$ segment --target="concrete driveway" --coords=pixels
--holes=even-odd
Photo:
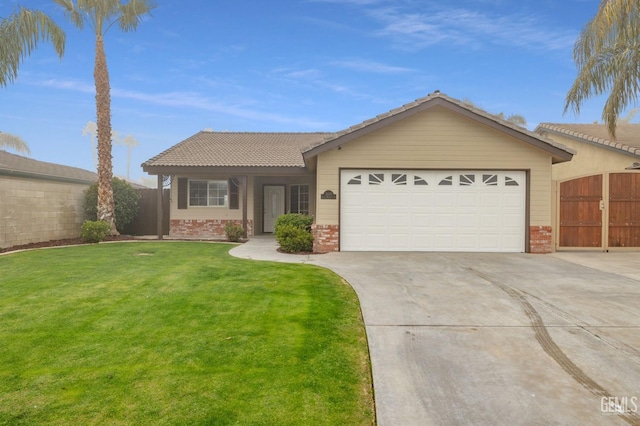
[[[640,424],[640,260],[640,253],[574,253],[547,255],[435,253],[333,253],[324,255],[297,257],[291,260],[325,266],[344,277],[355,289],[361,302],[371,355],[378,425],[573,425]],[[283,260],[280,254],[270,260]]]

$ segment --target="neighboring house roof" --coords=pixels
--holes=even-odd
[[[97,174],[83,169],[53,163],[45,162],[13,154],[0,150],[0,175],[19,176],[40,179],[61,181],[79,183],[86,183],[90,184],[97,181]]]
[[[182,166],[221,167],[305,167],[305,162],[301,152],[303,148],[326,137],[329,133],[274,133],[242,132],[223,132],[201,131],[143,163],[143,167],[178,167]]]
[[[549,123],[540,123],[534,131],[540,134],[549,133],[560,135],[583,142],[588,143],[621,152],[625,154],[640,157],[640,124],[618,124],[616,127],[616,137],[615,139],[610,136],[607,126],[603,124],[571,124]]]
[[[569,148],[499,117],[491,114],[472,105],[458,100],[437,91],[424,97],[334,134],[329,135],[304,151],[304,158],[313,157],[325,151],[339,146],[349,141],[367,134],[415,114],[437,106],[441,106],[481,123],[549,152],[553,157],[554,163],[570,160],[575,152]]]

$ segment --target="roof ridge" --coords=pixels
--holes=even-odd
[[[205,133],[208,134],[271,134],[275,135],[280,134],[288,134],[295,135],[299,134],[303,135],[322,134],[330,134],[335,132],[314,131],[312,132],[305,132],[297,131],[299,132],[291,131],[219,131],[207,130],[203,130],[195,134]]]

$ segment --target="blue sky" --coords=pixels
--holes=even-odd
[[[121,136],[132,135],[139,145],[131,150],[131,179],[139,180],[146,176],[139,164],[206,127],[219,131],[338,131],[437,90],[459,99],[467,99],[491,113],[523,114],[532,130],[539,122],[599,122],[604,99],[595,99],[585,104],[578,118],[571,111],[563,116],[564,98],[576,75],[571,49],[582,27],[597,12],[598,0],[250,0],[217,1],[205,0],[158,0],[152,17],[143,21],[136,32],[123,33],[114,27],[105,39],[112,91],[112,126]],[[0,16],[9,16],[16,3],[48,12],[67,32],[67,48],[60,62],[49,45],[44,44],[21,65],[17,82],[0,89],[0,130],[21,136],[32,148],[32,158],[94,170],[90,138],[81,132],[88,121],[95,121],[93,74],[94,38],[89,29],[81,31],[68,24],[59,7],[47,0],[0,0]],[[127,149],[119,144],[113,148],[115,175],[127,175]]]

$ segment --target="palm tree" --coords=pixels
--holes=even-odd
[[[565,112],[571,108],[577,115],[584,101],[590,97],[610,93],[602,113],[602,119],[607,126],[611,135],[615,137],[616,124],[619,116],[629,104],[636,102],[640,88],[640,28],[640,2],[633,0],[602,0],[597,13],[593,19],[585,25],[575,44],[573,55],[578,71],[578,75],[566,97]]]
[[[0,132],[0,149],[5,148],[9,148],[22,153],[30,154],[30,150],[28,145],[23,139],[18,136],[14,135],[4,132]]]
[[[37,45],[41,41],[51,41],[60,59],[64,55],[65,41],[65,35],[61,28],[49,17],[42,12],[28,9],[19,6],[15,8],[13,14],[6,18],[0,18],[0,88],[16,80],[19,66]]]
[[[94,76],[96,91],[97,128],[98,146],[98,219],[110,222],[112,235],[118,235],[115,223],[115,209],[112,186],[112,152],[110,83],[104,45],[104,37],[106,33],[112,26],[117,25],[123,32],[135,31],[145,15],[149,14],[155,6],[150,0],[133,0],[123,3],[119,0],[66,0],[53,0],[59,5],[63,7],[67,15],[76,27],[82,30],[86,23],[94,33],[96,38]]]

